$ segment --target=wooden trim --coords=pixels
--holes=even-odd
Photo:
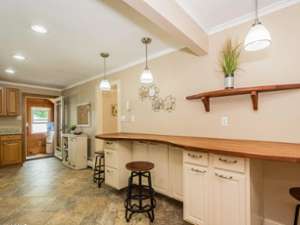
[[[165,143],[185,148],[186,149],[195,151],[208,152],[249,158],[271,160],[300,163],[300,144],[277,142],[263,141],[230,139],[212,138],[196,137],[182,136],[160,135],[151,134],[131,133],[114,133],[110,134],[102,134],[94,136],[98,139],[109,140],[118,140],[139,141],[158,142]]]

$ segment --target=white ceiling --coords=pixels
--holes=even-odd
[[[102,73],[103,66],[102,59],[98,56],[101,51],[108,51],[111,55],[107,62],[108,70],[115,69],[144,58],[144,47],[140,41],[143,36],[149,36],[154,38],[149,50],[149,54],[156,54],[180,46],[168,39],[166,35],[148,22],[139,15],[123,5],[117,0],[0,0],[0,80],[26,83],[58,88],[62,88],[100,74]],[[48,29],[48,33],[44,35],[33,32],[30,28],[32,24],[41,24]],[[23,62],[18,62],[11,57],[16,53],[22,53],[27,59]],[[16,71],[15,75],[8,75],[3,71],[8,67],[13,67]]]
[[[141,37],[148,36],[153,37],[153,42],[150,47],[150,55],[159,55],[182,46],[174,41],[165,33],[118,0],[0,0],[0,80],[33,84],[57,88],[63,88],[102,74],[102,61],[98,54],[103,51],[109,52],[111,56],[108,60],[108,70],[116,70],[141,61],[144,57],[144,48],[140,41]],[[185,11],[192,16],[201,27],[209,33],[250,14],[254,9],[254,0],[176,0]],[[281,5],[299,0],[259,0],[259,8],[275,8]],[[29,27],[33,24],[42,24],[49,30],[46,35],[34,33]],[[22,53],[27,59],[23,62],[18,62],[11,57],[16,53]],[[8,75],[3,71],[9,67],[16,69],[15,75]]]
[[[197,22],[199,26],[203,28],[207,33],[212,33],[221,29],[237,23],[240,21],[244,21],[249,19],[253,17],[255,8],[255,0],[176,0],[179,5]],[[258,0],[258,4],[259,8],[263,13],[267,11],[271,11],[285,6],[293,2],[295,2],[298,0]]]

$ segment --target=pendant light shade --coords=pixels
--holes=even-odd
[[[271,36],[269,32],[263,24],[259,21],[258,14],[258,0],[255,0],[255,8],[256,17],[255,22],[252,26],[247,35],[245,39],[244,46],[245,50],[248,51],[256,51],[264,49],[270,45],[271,45]]]
[[[109,82],[106,78],[106,58],[110,57],[109,56],[109,54],[107,53],[101,53],[102,54],[100,54],[102,58],[103,56],[104,68],[104,74],[103,78],[100,83],[99,85],[99,89],[103,91],[109,91],[111,90],[111,86]]]
[[[149,84],[153,83],[153,78],[152,74],[150,70],[145,68],[141,76],[140,77],[140,82],[144,84]]]
[[[152,40],[150,39],[152,38],[145,37],[141,40],[143,44],[145,44],[146,61],[145,69],[144,70],[140,77],[140,82],[143,84],[149,84],[153,83],[153,76],[149,68],[148,67],[148,44],[150,44]]]
[[[105,91],[110,91],[111,90],[111,86],[108,80],[104,79],[103,81],[102,79],[99,86],[100,90]]]

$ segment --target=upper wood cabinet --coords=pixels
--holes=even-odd
[[[5,93],[5,89],[2,87],[0,87],[0,116],[2,116],[6,115],[6,104]]]
[[[0,116],[18,116],[20,113],[20,93],[19,89],[13,88],[6,88],[0,87]]]

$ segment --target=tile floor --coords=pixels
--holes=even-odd
[[[98,189],[92,180],[92,170],[88,169],[78,171],[67,168],[62,165],[60,161],[55,158],[48,158],[28,161],[21,167],[0,168],[0,225],[105,225],[121,225],[125,224],[134,225],[145,225],[150,223],[147,217],[143,215],[135,215],[129,224],[125,222],[123,201],[125,192],[118,192],[106,186]],[[182,219],[182,207],[181,203],[162,196],[157,196],[158,203],[155,212],[156,218],[153,224],[158,225],[187,225]]]

